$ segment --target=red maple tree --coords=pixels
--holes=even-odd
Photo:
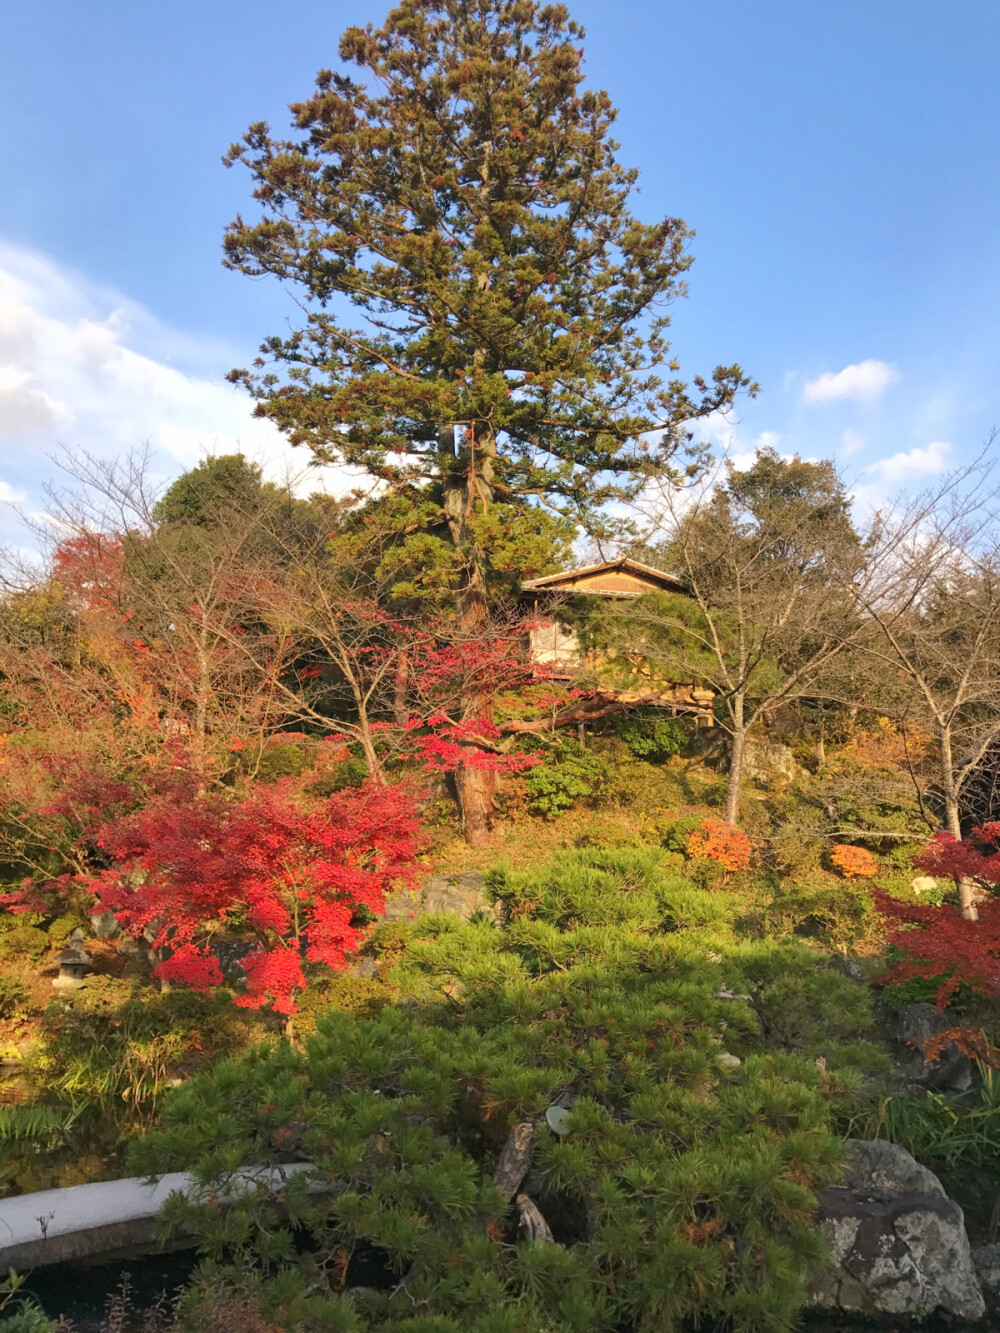
[[[253,944],[241,963],[248,987],[236,1003],[253,1009],[269,1003],[278,1013],[295,1013],[294,993],[306,985],[302,962],[319,962],[337,971],[357,947],[366,920],[384,911],[384,894],[395,882],[411,880],[419,847],[419,825],[409,789],[372,783],[338,792],[324,800],[309,797],[293,779],[253,789],[243,800],[233,801],[222,793],[199,794],[191,782],[182,783],[134,814],[110,822],[99,830],[98,841],[113,865],[87,881],[96,898],[95,912],[112,911],[125,932],[167,953],[153,974],[203,991],[223,981],[223,970],[213,945],[227,928]]]
[[[889,940],[904,954],[883,979],[892,985],[914,978],[941,979],[935,1002],[943,1008],[961,984],[968,984],[977,994],[1000,997],[1000,898],[988,897],[978,903],[978,920],[966,919],[954,905],[908,904],[877,891],[876,900],[881,911],[896,927]],[[1000,822],[991,822],[975,828],[961,841],[945,830],[938,833],[914,862],[916,868],[930,875],[977,881],[984,886],[1000,885]]]

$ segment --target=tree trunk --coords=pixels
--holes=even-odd
[[[365,709],[362,706],[359,711],[358,737],[369,772],[370,778],[379,785],[384,785],[385,781],[383,770],[375,746],[374,738],[370,728],[370,723]]]
[[[210,695],[210,679],[209,656],[202,634],[197,644],[197,679],[195,685],[191,751],[198,780],[198,796],[204,795],[207,787],[208,753],[207,739],[208,725],[208,703]]]
[[[440,437],[443,451],[450,453],[456,462],[444,485],[443,506],[452,542],[465,561],[462,580],[457,597],[458,618],[463,635],[470,640],[487,631],[489,615],[482,557],[475,540],[472,520],[485,513],[492,498],[492,481],[495,440],[483,429],[477,436],[476,425],[469,425],[461,451],[455,456],[455,427],[443,428]],[[461,763],[454,774],[465,838],[472,845],[486,842],[492,826],[497,788],[496,772]],[[462,721],[492,720],[492,692],[486,680],[480,688],[474,683],[459,704]]]
[[[725,812],[725,820],[734,825],[738,824],[746,740],[746,731],[742,698],[737,697],[733,702],[733,727]]]
[[[962,840],[959,797],[955,782],[950,728],[944,726],[940,732],[941,762],[941,774],[945,808],[945,821],[947,829],[956,840]],[[961,877],[956,882],[961,915],[964,919],[974,921],[980,919],[976,904],[976,887],[974,881],[967,877]]]
[[[409,658],[407,650],[404,648],[399,651],[397,658],[394,685],[394,716],[396,725],[401,727],[405,725],[408,719],[408,711],[407,706],[408,698]]]

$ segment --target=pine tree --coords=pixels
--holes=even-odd
[[[264,216],[255,224],[236,219],[225,237],[226,264],[247,274],[274,276],[296,288],[305,322],[287,336],[266,339],[254,368],[231,373],[257,397],[257,411],[319,457],[359,466],[398,498],[434,502],[429,529],[401,531],[401,539],[435,537],[437,559],[450,570],[466,632],[487,620],[492,578],[517,569],[520,532],[536,554],[540,527],[558,542],[577,526],[608,532],[607,504],[632,497],[648,476],[667,468],[692,419],[729,406],[748,381],[738,366],[717,367],[710,382],[660,378],[659,367],[673,372],[663,307],[685,290],[690,230],[676,217],[645,225],[628,211],[637,173],[620,165],[611,131],[616,113],[606,93],[583,88],[581,30],[563,7],[526,0],[402,0],[379,28],[350,28],[341,39],[340,56],[362,70],[362,81],[323,70],[312,98],[292,106],[298,139],[280,140],[258,122],[226,157],[249,166]],[[467,837],[483,838],[491,812],[490,775],[470,768],[458,774]],[[469,719],[488,714],[489,698],[471,695],[463,707]]]

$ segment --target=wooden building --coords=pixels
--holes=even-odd
[[[626,600],[657,591],[687,594],[683,584],[669,575],[631,559],[621,558],[528,581],[523,584],[523,601],[533,610],[536,620],[530,634],[531,658],[557,679],[569,679],[588,669],[600,672],[600,655],[585,652],[575,632],[551,613],[559,602],[583,595]],[[691,683],[665,683],[655,681],[651,674],[644,672],[641,663],[633,663],[637,676],[648,675],[648,685],[640,683],[625,691],[616,691],[618,698],[695,715],[698,726],[711,726],[715,723],[712,710],[713,692]]]

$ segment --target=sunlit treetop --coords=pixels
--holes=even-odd
[[[258,411],[322,459],[347,460],[394,484],[431,485],[449,512],[448,491],[460,490],[470,516],[459,535],[474,546],[490,545],[475,527],[492,505],[509,506],[513,520],[538,504],[597,530],[607,521],[600,507],[634,493],[648,474],[669,465],[693,418],[727,407],[749,382],[738,366],[719,366],[708,379],[681,380],[666,337],[668,303],[684,293],[690,231],[677,217],[644,224],[629,211],[637,173],[621,165],[611,133],[616,113],[607,94],[584,87],[582,33],[563,7],[527,0],[403,0],[378,28],[350,28],[341,39],[340,56],[361,71],[357,77],[322,71],[313,97],[292,106],[297,138],[275,139],[263,122],[253,126],[226,159],[249,166],[263,215],[255,224],[238,217],[225,235],[226,264],[253,276],[270,275],[288,284],[303,312],[294,332],[267,339],[253,370],[232,372],[258,398]]]

